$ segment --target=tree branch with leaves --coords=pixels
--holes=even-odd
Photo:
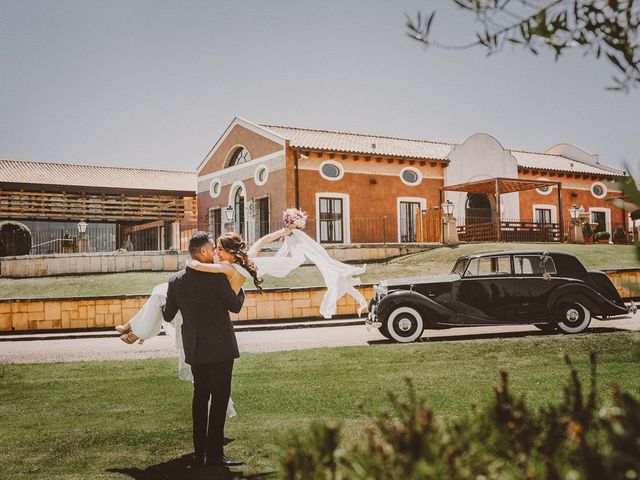
[[[465,49],[482,46],[489,55],[500,52],[509,44],[521,46],[536,56],[542,48],[552,51],[557,61],[568,49],[581,49],[585,56],[604,57],[614,70],[613,83],[607,90],[628,92],[632,88],[640,85],[640,44],[639,40],[640,14],[640,4],[635,0],[551,0],[545,1],[523,0],[452,0],[457,6],[475,15],[481,27],[472,42],[459,45],[444,44],[433,38],[431,32],[436,11],[425,14],[419,11],[413,19],[407,15],[406,27],[408,36],[427,46],[449,49]]]

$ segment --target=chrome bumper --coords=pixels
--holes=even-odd
[[[368,313],[367,318],[365,321],[366,326],[369,327],[375,328],[379,328],[383,325],[378,321],[377,316],[377,305],[373,304],[371,308],[370,312]]]

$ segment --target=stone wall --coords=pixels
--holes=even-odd
[[[177,252],[155,251],[148,252],[55,254],[0,258],[0,276],[7,278],[25,278],[75,274],[108,273],[138,271],[176,271],[182,268],[189,255],[186,251]],[[354,261],[359,262],[376,261],[423,250],[426,246],[418,245],[394,245],[389,245],[328,246],[327,250],[332,257],[340,261]]]
[[[88,298],[0,300],[0,332],[19,331],[29,331],[65,329],[87,329],[112,326],[124,323],[133,317],[146,301],[149,295],[130,295]],[[289,319],[311,317],[319,317],[319,308],[326,289],[320,287],[300,289],[265,289],[263,294],[253,291],[247,292],[243,308],[240,313],[230,315],[233,321]],[[349,296],[344,296],[339,301],[337,307],[337,315],[356,315],[357,303]],[[360,290],[367,299],[372,295],[372,286],[361,286]]]
[[[69,329],[84,329],[113,326],[128,321],[140,309],[147,299],[149,295],[130,295],[88,298],[0,300],[0,332]],[[234,322],[257,320],[295,319],[312,317],[319,318],[319,308],[326,289],[321,287],[293,289],[265,289],[263,294],[253,291],[247,292],[242,312],[231,316]],[[640,268],[607,272],[623,298],[640,297]],[[357,304],[351,297],[345,295],[338,302],[337,315],[356,315]],[[369,284],[358,288],[367,299],[372,298],[373,288]]]

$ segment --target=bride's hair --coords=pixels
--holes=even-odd
[[[218,239],[224,250],[230,253],[234,256],[235,262],[247,270],[251,275],[253,277],[254,283],[258,291],[262,292],[262,287],[260,286],[264,280],[258,278],[256,265],[248,256],[246,252],[247,245],[244,239],[234,232],[227,232],[219,237]]]

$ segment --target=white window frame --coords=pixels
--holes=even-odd
[[[598,207],[590,207],[589,210],[589,221],[592,222],[591,212],[604,212],[605,214],[605,221],[606,231],[611,235],[612,235],[611,220],[611,210],[610,208]]]
[[[351,244],[350,237],[350,195],[341,193],[329,192],[317,192],[316,195],[315,205],[316,219],[316,241],[320,244],[320,211],[319,198],[335,198],[343,200],[343,230],[344,234],[342,243],[336,243],[331,245],[347,244]]]
[[[401,230],[400,207],[400,202],[406,202],[419,203],[421,211],[427,209],[427,202],[426,198],[414,197],[397,197],[396,216],[397,214],[397,243],[401,243]],[[421,226],[418,227],[422,228]]]
[[[213,198],[218,198],[220,195],[222,191],[222,183],[220,179],[219,178],[215,178],[211,180],[209,188],[209,193],[212,199]],[[214,193],[214,185],[217,185],[215,184],[219,185],[219,190],[217,194]]]
[[[325,160],[320,164],[319,168],[319,172],[321,177],[329,181],[338,181],[342,179],[344,175],[344,169],[343,165],[338,162],[334,160]],[[322,170],[323,166],[329,163],[339,169],[339,173],[338,177],[329,177],[324,174]]]
[[[608,192],[608,190],[605,184],[601,182],[595,182],[589,187],[590,192],[594,198],[601,199],[605,198]],[[600,186],[603,190],[603,192],[601,196],[596,195],[593,191],[593,187],[597,185]]]
[[[413,187],[418,186],[421,184],[423,178],[422,176],[422,172],[418,169],[414,167],[410,166],[407,166],[400,171],[400,179],[405,185]],[[406,181],[403,177],[403,173],[408,170],[413,171],[417,176],[417,181],[414,183],[410,183]]]
[[[544,204],[534,204],[532,207],[532,221],[535,222],[535,217],[536,219],[535,213],[536,209],[544,209],[551,210],[551,223],[558,223],[557,210],[557,209],[556,205]]]
[[[267,166],[263,164],[259,164],[255,169],[254,174],[254,181],[257,186],[262,186],[266,184],[268,180],[269,174],[269,170]],[[265,180],[261,181],[260,180],[258,174],[263,168],[266,172]]]

